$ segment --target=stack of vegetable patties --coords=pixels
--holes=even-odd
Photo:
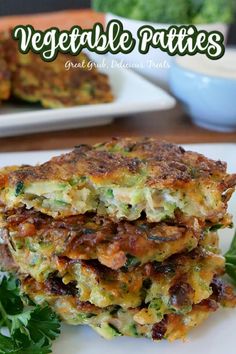
[[[231,218],[227,213],[227,204],[236,183],[236,175],[227,175],[225,163],[210,160],[199,154],[185,150],[181,147],[151,139],[114,139],[107,143],[93,146],[87,145],[77,146],[73,152],[54,158],[44,164],[34,167],[23,166],[15,171],[2,175],[1,192],[3,237],[17,266],[23,290],[36,303],[48,302],[66,323],[89,325],[106,338],[123,335],[148,337],[156,340],[164,338],[171,340],[183,338],[190,329],[198,324],[220,305],[236,306],[236,299],[232,289],[222,278],[224,271],[224,259],[219,253],[217,229],[231,226]]]
[[[0,82],[0,100],[2,90],[4,95],[3,98],[8,99],[10,95],[24,101],[32,103],[40,103],[43,107],[50,108],[56,108],[92,104],[112,102],[114,99],[108,76],[98,70],[95,63],[84,53],[74,56],[67,54],[58,54],[57,58],[51,62],[46,62],[42,60],[40,56],[31,52],[27,54],[21,54],[18,49],[17,42],[10,37],[10,33],[7,32],[0,34],[3,38],[2,43],[4,49],[0,51],[0,55],[4,55],[5,61],[5,66],[0,67],[0,78],[2,72],[6,77],[6,72],[10,73],[11,79],[7,76],[9,86],[7,94],[4,82]],[[0,39],[0,47],[1,45],[1,37]]]

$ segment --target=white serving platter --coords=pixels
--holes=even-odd
[[[118,338],[111,341],[106,341],[88,327],[75,327],[64,325],[62,331],[61,335],[54,345],[53,354],[143,354],[173,354],[235,354],[236,309],[222,309],[213,314],[200,326],[192,331],[186,342],[178,341],[171,343],[163,341],[156,343],[146,339]],[[211,158],[225,160],[228,164],[228,168],[231,173],[236,172],[236,144],[198,144],[185,146],[187,148],[202,153]],[[43,162],[55,155],[59,155],[62,151],[44,151],[42,152],[4,153],[0,154],[0,167],[11,164],[35,164],[39,162]],[[229,247],[234,231],[230,230],[220,232],[220,240],[223,254]],[[233,215],[236,224],[236,192],[230,202],[229,210]]]
[[[0,137],[27,134],[35,132],[40,132],[67,129],[78,127],[88,127],[108,124],[112,122],[113,118],[140,113],[170,109],[174,107],[176,100],[166,92],[157,86],[149,82],[131,70],[126,68],[114,60],[109,59],[105,56],[92,54],[88,55],[101,67],[97,68],[109,76],[115,99],[112,103],[103,104],[75,106],[70,108],[46,109],[36,105],[7,103],[0,106]],[[76,59],[72,62],[76,63]]]

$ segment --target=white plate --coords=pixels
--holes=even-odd
[[[99,68],[100,71],[106,73],[109,77],[112,88],[115,98],[114,102],[105,104],[87,105],[56,109],[44,109],[33,105],[21,104],[15,105],[8,103],[0,107],[0,137],[25,134],[29,133],[56,130],[67,129],[75,127],[88,127],[94,125],[101,125],[110,123],[114,117],[145,112],[155,111],[173,108],[176,102],[174,98],[160,88],[150,83],[137,74],[130,70],[125,68],[114,67],[116,62],[114,60],[110,60],[105,56],[90,54],[89,55],[97,64],[104,66]]]
[[[192,331],[189,338],[186,342],[177,341],[172,343],[165,342],[155,343],[146,339],[118,338],[111,341],[107,341],[103,339],[97,334],[87,327],[81,327],[63,326],[63,330],[61,335],[54,345],[54,354],[137,354],[145,353],[148,354],[207,354],[232,354],[236,353],[235,344],[236,310],[228,309],[223,309],[211,315],[209,319],[200,326]],[[185,147],[198,151],[214,159],[221,159],[228,162],[228,168],[230,172],[236,172],[236,144],[204,144],[200,145],[189,145]],[[50,157],[62,153],[59,151],[52,151],[48,152],[5,153],[0,155],[0,166],[10,164],[33,164],[46,161]],[[227,250],[233,235],[233,230],[228,230],[220,233],[221,239],[221,246],[223,253]],[[234,220],[236,223],[236,193],[230,202],[229,210],[234,216]]]

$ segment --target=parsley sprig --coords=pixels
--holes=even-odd
[[[226,271],[227,273],[231,278],[236,285],[236,231],[234,237],[232,241],[229,249],[225,255],[226,265]]]
[[[52,342],[60,333],[60,322],[57,316],[48,305],[38,306],[29,301],[21,294],[18,280],[12,276],[4,276],[0,281],[0,354],[47,354],[52,352]]]

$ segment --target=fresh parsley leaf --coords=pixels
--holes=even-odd
[[[10,319],[12,323],[11,324],[11,333],[14,334],[17,330],[21,330],[27,327],[29,321],[31,317],[32,310],[29,310],[24,312],[13,316],[9,316],[9,320]],[[27,334],[24,329],[23,333],[26,334]]]
[[[36,343],[31,343],[28,347],[19,349],[15,352],[13,353],[18,354],[47,354],[52,353],[51,346],[52,345],[48,345],[44,343],[46,342],[42,340],[40,342]]]
[[[47,354],[51,352],[52,341],[60,334],[60,322],[57,316],[48,305],[42,307],[28,301],[24,301],[28,299],[20,292],[20,288],[18,280],[11,276],[4,276],[0,281],[0,354]],[[2,328],[7,328],[9,335],[3,335]]]
[[[42,337],[47,339],[50,343],[50,340],[55,340],[55,339],[60,333],[60,323],[59,323],[57,315],[53,312],[51,308],[47,306],[43,307],[37,306],[34,310],[31,316],[30,320],[28,324],[28,329],[30,333],[30,336],[34,342],[35,342],[39,341]]]
[[[234,237],[232,241],[229,249],[225,255],[226,265],[226,272],[231,278],[236,285],[236,231]]]
[[[45,341],[43,340],[37,343],[30,343],[29,346],[25,347],[21,346],[16,346],[14,342],[11,338],[4,336],[0,334],[0,354],[48,354],[52,352],[50,347],[49,345],[45,345]]]
[[[222,228],[224,226],[221,224],[214,224],[216,225],[212,225],[209,229],[210,232],[214,232]]]
[[[1,334],[0,335],[0,354],[5,353],[3,354],[10,353],[14,353],[15,347],[14,341],[10,338]]]
[[[8,278],[4,275],[0,284],[0,319],[4,318],[6,320],[4,313],[6,313],[10,315],[14,315],[18,314],[22,312],[24,306],[20,296],[20,291],[19,286],[17,280],[12,277]]]

